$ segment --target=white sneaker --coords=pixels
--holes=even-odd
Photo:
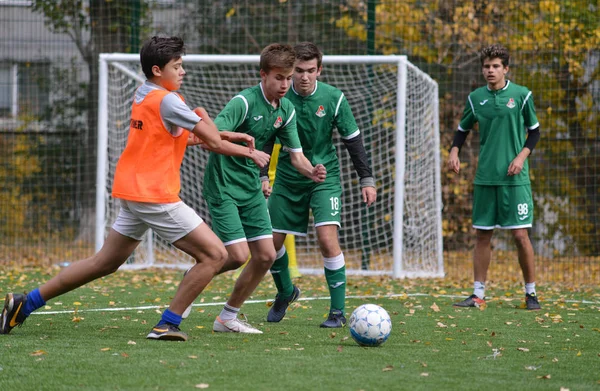
[[[255,328],[246,322],[241,320],[237,318],[223,322],[218,315],[214,322],[213,327],[213,332],[232,332],[241,333],[258,334],[262,334],[263,332]]]
[[[186,309],[181,316],[182,316],[182,319],[186,319],[190,314],[192,310],[192,302]],[[190,267],[189,269],[185,271],[183,276],[185,277],[187,273],[192,269]]]

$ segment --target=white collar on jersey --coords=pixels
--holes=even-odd
[[[311,96],[315,94],[317,90],[318,86],[318,79],[315,83],[315,87],[312,93],[309,95],[307,96]],[[291,88],[293,92],[297,95],[302,96],[301,94],[300,94],[295,90],[293,82],[292,83]]]
[[[271,101],[270,103],[266,96],[264,92],[263,86],[261,81],[259,84],[261,91],[263,97],[265,101],[268,105],[272,106]],[[277,99],[278,105],[277,103],[278,108],[281,104],[279,99]]]
[[[506,90],[508,87],[510,83],[510,80],[506,80],[506,83],[504,87],[500,89],[500,92],[501,91]],[[489,85],[486,85],[486,87],[488,90],[488,91],[492,92],[492,91],[489,87]],[[499,91],[499,90],[495,90],[495,91]]]

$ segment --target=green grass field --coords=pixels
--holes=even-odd
[[[328,298],[322,276],[304,276],[296,281],[304,293],[280,324],[266,323],[267,301],[273,297],[275,290],[270,278],[266,278],[242,310],[250,322],[265,332],[261,335],[212,334],[212,324],[232,286],[231,275],[219,276],[196,301],[192,314],[181,326],[191,339],[187,342],[148,341],[145,337],[172,296],[181,277],[181,271],[158,270],[139,272],[119,272],[54,300],[29,318],[22,327],[0,337],[0,390],[189,390],[205,388],[219,390],[413,390],[417,389],[462,390],[600,390],[600,288],[561,289],[559,285],[537,287],[543,310],[532,313],[521,309],[522,291],[520,284],[492,285],[486,293],[491,297],[485,309],[456,309],[450,305],[459,297],[470,294],[470,283],[445,280],[394,280],[386,278],[349,277],[347,311],[367,302],[376,303],[386,308],[392,317],[393,329],[389,340],[379,348],[360,348],[350,337],[347,329],[327,330],[318,327],[328,312]],[[2,298],[7,292],[30,290],[57,273],[57,269],[0,270],[0,294]]]

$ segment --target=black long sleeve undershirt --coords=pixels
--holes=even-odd
[[[361,134],[351,139],[341,139],[348,151],[356,171],[360,179],[360,183],[361,187],[375,187],[375,183],[370,165],[369,164],[368,157],[366,152]]]
[[[526,141],[524,147],[528,148],[532,152],[541,137],[540,130],[539,126],[534,129],[528,130],[528,136]],[[464,131],[456,130],[451,148],[456,147],[460,150],[466,140],[469,133],[468,131]]]
[[[470,132],[468,131],[463,131],[457,130],[455,133],[454,137],[453,142],[450,149],[454,148],[452,147],[457,147],[460,153],[460,151],[466,139]]]
[[[527,147],[531,152],[534,149],[541,136],[540,132],[540,128],[539,126],[536,128],[528,131],[528,137],[525,143],[524,147]]]
[[[356,171],[359,176],[361,188],[366,186],[375,187],[375,182],[373,177],[371,168],[369,164],[367,154],[362,140],[362,136],[359,134],[358,136],[348,140],[341,139],[348,151]],[[271,156],[274,145],[274,139],[267,142],[263,147],[263,152],[267,153]],[[268,164],[260,170],[260,176],[261,180],[268,180],[268,174],[269,166]]]

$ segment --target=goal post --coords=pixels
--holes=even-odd
[[[339,232],[340,244],[345,256],[347,273],[362,275],[390,275],[397,278],[412,277],[440,277],[444,275],[442,238],[438,89],[437,84],[430,76],[408,61],[407,57],[397,55],[377,56],[323,56],[324,69],[319,80],[333,85],[343,91],[350,104],[370,156],[378,192],[377,202],[369,208],[363,204],[358,179],[349,156],[338,134],[334,131],[334,142],[338,152],[342,185],[342,226]],[[96,251],[100,249],[119,209],[119,203],[110,196],[116,162],[126,144],[133,96],[136,88],[145,80],[139,62],[139,55],[113,53],[99,55],[98,154],[96,211]],[[183,64],[186,74],[181,92],[190,107],[203,106],[214,119],[231,98],[244,89],[260,82],[258,55],[185,55]],[[192,259],[149,230],[142,243],[123,267],[128,268],[163,267],[187,268],[193,263]],[[211,220],[205,203],[201,196],[204,171],[209,153],[198,147],[190,147],[186,152],[181,171],[181,198],[209,224]],[[323,262],[311,217],[307,237],[296,236],[296,248],[299,270],[305,274],[323,273]]]

